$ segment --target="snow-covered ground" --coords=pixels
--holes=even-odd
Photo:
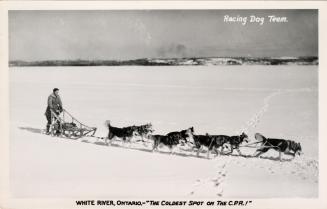
[[[123,67],[28,67],[10,68],[10,188],[13,197],[102,197],[153,198],[158,197],[179,198],[197,197],[201,198],[224,197],[249,197],[256,198],[285,197],[318,197],[318,66],[219,66],[169,67],[139,67],[125,66]],[[199,158],[183,148],[176,148],[176,154],[170,155],[164,146],[156,153],[151,152],[151,144],[133,144],[129,147],[122,147],[118,141],[112,146],[107,146],[99,139],[88,137],[77,140],[72,140],[47,136],[39,133],[45,128],[46,120],[44,115],[47,97],[54,87],[58,87],[65,107],[73,115],[88,125],[98,127],[97,136],[106,136],[107,132],[104,122],[109,119],[114,126],[140,125],[151,122],[156,133],[162,134],[187,128],[193,126],[196,134],[219,134],[236,135],[245,130],[251,142],[255,141],[254,135],[257,131],[268,137],[277,137],[296,140],[301,143],[304,155],[291,161],[280,162],[274,159],[279,155],[274,150],[264,154],[262,159],[236,156],[219,156],[208,160],[203,152]],[[245,154],[251,154],[255,150],[248,148],[241,148]]]

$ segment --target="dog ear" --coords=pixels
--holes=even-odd
[[[110,120],[106,120],[105,122],[105,126],[109,126],[110,124]]]
[[[298,142],[298,147],[302,150],[301,144]]]

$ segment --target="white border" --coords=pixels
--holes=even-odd
[[[8,43],[8,10],[120,10],[131,9],[135,10],[148,9],[319,9],[319,95],[319,198],[306,199],[302,198],[266,199],[250,199],[254,202],[245,207],[237,207],[240,208],[264,208],[268,209],[273,208],[320,208],[327,209],[326,174],[326,138],[325,140],[326,132],[326,87],[327,78],[326,69],[326,51],[327,47],[326,40],[327,34],[326,30],[327,24],[327,2],[323,1],[297,1],[233,1],[229,2],[225,1],[164,1],[16,1],[12,2],[0,2],[0,106],[1,114],[0,123],[0,193],[0,208],[93,208],[90,206],[75,206],[75,199],[32,199],[28,198],[16,199],[10,197],[9,188],[9,102]],[[109,208],[108,206],[102,207],[97,205],[95,208]],[[96,199],[93,196],[88,199]],[[212,208],[225,206],[213,206]],[[189,207],[192,208],[200,208],[198,207]]]

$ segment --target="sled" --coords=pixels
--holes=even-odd
[[[72,139],[77,139],[86,136],[94,136],[95,133],[97,129],[96,127],[90,127],[84,124],[79,121],[74,117],[66,110],[62,108],[62,112],[60,114],[56,114],[52,109],[51,112],[51,118],[52,122],[50,126],[50,132],[52,136],[61,136],[66,137]]]

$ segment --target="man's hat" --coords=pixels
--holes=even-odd
[[[60,90],[58,88],[54,88],[53,91],[54,92]]]

